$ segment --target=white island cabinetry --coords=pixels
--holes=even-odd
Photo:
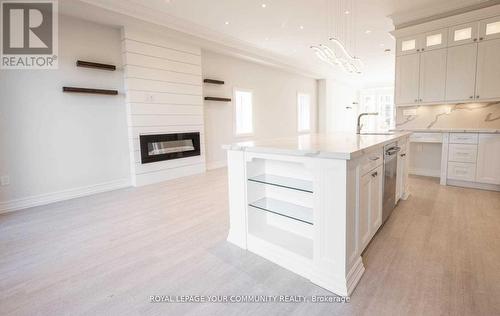
[[[409,133],[400,133],[393,135],[362,136],[349,134],[320,135],[314,134],[272,141],[248,142],[225,146],[228,151],[228,165],[230,216],[230,229],[227,240],[242,248],[249,250],[339,295],[347,295],[351,293],[364,272],[361,254],[382,224],[383,162],[383,146],[390,142],[408,140]]]

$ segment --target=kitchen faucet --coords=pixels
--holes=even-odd
[[[361,123],[361,119],[363,116],[370,115],[379,115],[379,113],[377,112],[366,112],[358,115],[357,122],[357,134],[360,134],[363,125]]]

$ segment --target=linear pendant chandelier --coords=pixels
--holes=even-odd
[[[332,66],[338,66],[345,72],[351,74],[361,74],[364,66],[360,58],[354,56],[349,53],[346,45],[350,44],[352,50],[355,45],[356,35],[353,29],[353,19],[354,13],[352,9],[352,0],[327,0],[327,12],[328,18],[327,22],[328,34],[335,34],[328,38],[331,47],[327,45],[323,44],[312,45],[311,48],[320,60]],[[333,17],[333,22],[330,21]],[[332,8],[330,11],[330,4]]]

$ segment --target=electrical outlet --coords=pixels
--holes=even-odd
[[[1,176],[0,179],[0,185],[2,186],[6,186],[10,184],[10,177],[8,176]]]

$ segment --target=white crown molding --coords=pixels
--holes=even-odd
[[[474,0],[463,0],[459,1],[453,0],[454,1],[447,0],[449,1],[436,1],[433,5],[428,5],[422,8],[409,11],[397,12],[389,15],[393,22],[395,29],[398,29],[431,21],[480,9],[495,5],[500,4],[500,0]]]
[[[257,47],[245,41],[209,29],[203,26],[169,15],[164,12],[159,12],[126,0],[117,1],[113,0],[67,0],[60,3],[60,12],[67,15],[73,16],[103,24],[118,26],[133,25],[153,30],[161,28],[162,35],[197,46],[203,49],[251,61],[315,79],[324,77],[324,75],[301,65],[296,60],[292,60],[288,57],[275,54]]]
[[[408,36],[416,34],[434,30],[476,21],[500,15],[500,4],[467,12],[447,17],[426,22],[416,25],[409,26],[392,31],[391,34],[396,37]]]
[[[18,199],[0,202],[0,214],[28,208],[62,201],[71,199],[95,194],[130,187],[131,185],[130,179],[126,178],[98,184],[65,190]]]

